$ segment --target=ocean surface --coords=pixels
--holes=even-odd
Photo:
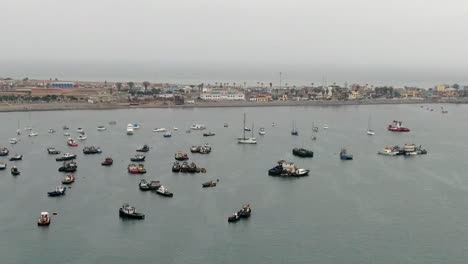
[[[370,263],[468,263],[468,181],[466,156],[468,124],[466,120],[468,105],[446,105],[449,114],[441,114],[439,105],[431,105],[433,113],[417,105],[380,105],[374,106],[157,109],[0,113],[0,145],[10,148],[10,156],[16,153],[25,155],[23,160],[15,162],[21,172],[21,176],[13,177],[8,169],[0,172],[0,263],[175,263],[349,263],[361,264]],[[55,189],[65,175],[56,171],[61,163],[45,150],[49,146],[78,155],[77,180],[63,197],[49,198],[46,193]],[[267,170],[283,158],[312,171],[308,177],[288,179],[267,176]],[[388,145],[400,145],[412,142],[427,149],[429,154],[407,158],[376,155],[377,151]],[[185,151],[196,164],[207,169],[207,173],[192,174],[171,173],[175,151]],[[137,147],[145,143],[152,146],[145,163],[148,173],[144,175],[129,175],[126,169]],[[138,184],[141,178],[148,180],[159,180],[174,193],[174,198],[165,198],[150,192],[140,192]],[[236,138],[242,135],[243,112],[247,113],[247,125],[254,123],[258,145],[237,145]],[[124,221],[118,217],[118,208],[126,201],[147,215],[143,221]],[[76,148],[67,147],[62,125],[71,126],[69,131],[76,139],[78,126],[84,128],[89,138]],[[252,218],[233,224],[227,223],[227,217],[248,203],[254,208]],[[49,227],[41,228],[35,225],[41,211],[58,212]],[[395,118],[411,129],[411,133],[393,133],[386,131],[386,126]],[[314,150],[314,158],[305,160],[291,155],[292,147],[304,147]],[[190,154],[189,146],[209,143],[214,149],[209,155]],[[152,131],[154,127],[179,128],[170,139]],[[96,155],[82,155],[84,145],[100,146],[104,153]],[[341,161],[337,154],[343,146],[354,155],[354,161]],[[142,126],[132,137],[125,134],[127,123],[138,123]],[[10,145],[7,140],[14,136],[19,122],[23,132],[17,145]],[[204,131],[185,132],[193,123],[201,123],[209,127]],[[203,189],[201,183],[214,179],[220,179],[218,187]],[[114,165],[106,168],[99,164],[108,156],[114,157]],[[30,125],[40,136],[30,138],[23,129]],[[366,135],[369,114],[376,136]],[[320,128],[316,141],[311,140],[312,123]],[[298,127],[299,137],[290,136],[293,119]],[[266,136],[260,136],[256,131],[261,127],[266,128]],[[202,132],[215,132],[215,137],[203,137]],[[107,131],[97,132],[98,125],[106,125]],[[49,127],[57,130],[56,134],[47,134]],[[116,126],[107,125],[112,120],[118,121]],[[7,157],[0,160],[12,166]]]

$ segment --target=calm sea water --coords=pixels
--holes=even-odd
[[[0,249],[1,263],[246,263],[468,263],[468,186],[466,158],[467,105],[448,105],[449,114],[440,114],[440,105],[431,106],[436,110],[431,112],[414,105],[378,106],[234,108],[166,109],[145,109],[102,111],[73,111],[0,114],[0,145],[10,147],[11,153],[24,154],[24,160],[16,163],[22,173],[18,178],[11,176],[9,170],[0,171]],[[45,195],[59,184],[64,175],[57,171],[60,164],[45,152],[48,146],[78,154],[77,180],[64,197],[50,198]],[[208,143],[214,147],[210,155],[190,154],[190,160],[207,169],[207,173],[190,175],[171,173],[175,151],[189,152],[190,145]],[[266,171],[281,159],[291,160],[301,167],[312,170],[310,176],[298,179],[282,179],[268,176]],[[428,155],[408,158],[380,156],[375,153],[385,146],[405,143],[421,144],[429,151]],[[152,147],[145,163],[148,172],[145,176],[127,175],[126,168],[137,147],[146,143]],[[242,115],[246,111],[249,126],[253,121],[256,129],[266,127],[267,135],[258,137],[258,145],[238,145],[235,140],[242,132]],[[173,198],[165,198],[137,189],[141,178],[159,180],[176,194]],[[144,221],[122,221],[118,216],[118,209],[126,201],[147,215]],[[70,133],[76,138],[76,127],[84,127],[89,138],[77,148],[68,147],[62,129],[63,125],[71,126]],[[251,203],[254,212],[250,219],[229,225],[225,219],[245,203]],[[22,128],[30,124],[40,135],[30,139],[24,132],[18,145],[9,145],[8,138],[15,136],[18,119]],[[38,228],[35,223],[41,211],[58,212],[49,228]],[[401,120],[413,131],[401,134],[386,132],[385,127],[394,119]],[[302,159],[292,156],[291,149],[298,145],[315,151],[314,159]],[[184,132],[194,123],[204,123],[217,136],[204,138],[201,131]],[[84,145],[99,145],[104,154],[83,156],[81,151]],[[153,127],[178,128],[170,139],[152,131]],[[353,161],[340,161],[337,154],[343,146],[356,157]],[[125,135],[125,127],[129,122],[142,124],[142,128],[132,136]],[[219,177],[220,183],[216,188],[202,189],[201,183]],[[365,134],[369,113],[376,136],[369,136]],[[112,167],[101,167],[100,162],[107,156],[112,156],[115,162]],[[320,127],[317,141],[311,141],[311,123]],[[292,119],[296,122],[300,134],[297,138],[290,135]],[[98,132],[96,127],[103,124],[108,127],[108,131]],[[55,128],[57,133],[48,135],[47,128]],[[116,120],[118,125],[108,126],[110,120]],[[229,128],[223,128],[223,122],[229,122]],[[329,130],[321,129],[327,123]]]

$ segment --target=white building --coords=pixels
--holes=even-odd
[[[204,93],[200,95],[201,100],[214,101],[245,101],[245,97],[244,93],[238,92],[232,92],[218,93],[213,92],[209,93]]]

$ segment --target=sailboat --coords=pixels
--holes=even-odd
[[[367,135],[375,135],[375,134],[374,130],[372,130],[370,125],[371,121],[371,117],[369,114],[368,123]]]
[[[28,126],[24,129],[27,130],[31,131],[32,129],[30,125],[31,125],[31,112],[28,112]]]
[[[296,136],[298,136],[298,132],[296,126],[295,128],[295,123],[293,120],[292,127],[291,135]]]
[[[16,133],[17,135],[21,135],[22,133],[20,127],[20,122],[18,119],[18,123]]]
[[[256,138],[253,137],[253,127],[252,130],[252,137],[250,138],[246,137],[245,133],[246,131],[246,125],[245,127],[246,119],[246,115],[244,112],[243,129],[243,136],[242,138],[238,138],[238,143],[241,144],[257,144]]]
[[[313,122],[312,125],[312,133],[311,138],[312,140],[316,140],[317,139],[315,135],[315,132],[319,131],[318,130],[318,128],[314,126]]]

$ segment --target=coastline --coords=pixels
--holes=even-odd
[[[405,99],[401,100],[389,99],[383,99],[356,101],[281,101],[259,102],[237,101],[207,102],[197,102],[192,104],[176,105],[172,103],[165,103],[161,102],[153,103],[143,103],[136,105],[131,105],[128,103],[114,103],[110,104],[106,103],[59,103],[21,104],[0,104],[0,112],[15,112],[38,111],[53,111],[76,110],[104,110],[127,109],[154,108],[175,108],[222,107],[264,107],[301,106],[305,107],[310,106],[336,106],[359,105],[381,105],[418,104],[468,104],[468,98],[444,98],[442,99]]]

